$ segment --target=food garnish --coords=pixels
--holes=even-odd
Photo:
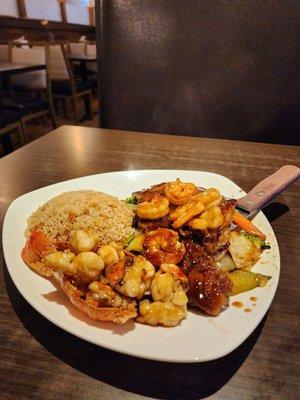
[[[235,270],[229,273],[229,278],[233,284],[232,289],[230,293],[230,297],[240,293],[251,290],[259,286],[264,287],[267,283],[271,277],[262,274],[244,270]]]
[[[237,211],[235,211],[233,217],[233,222],[237,225],[244,231],[250,234],[251,235],[253,235],[257,236],[263,240],[267,239],[266,238],[265,234],[258,229],[252,222]]]
[[[133,196],[130,196],[125,199],[125,203],[130,204],[134,204],[134,200]]]
[[[241,235],[242,234],[254,243],[258,248],[263,249],[270,249],[270,245],[264,240],[263,240],[259,237],[255,235],[250,234],[244,231],[241,231]]]

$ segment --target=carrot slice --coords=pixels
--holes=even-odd
[[[266,235],[257,228],[250,220],[246,218],[241,214],[235,210],[233,218],[233,222],[237,225],[243,230],[248,233],[252,235],[255,235],[264,240],[266,239]]]

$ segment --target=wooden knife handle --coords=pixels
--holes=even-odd
[[[263,180],[259,183],[245,196],[237,200],[237,205],[242,207],[250,212],[261,209],[269,203],[272,199],[278,195],[300,177],[300,170],[298,167],[291,165],[285,165],[273,174]]]

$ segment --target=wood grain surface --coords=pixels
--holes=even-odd
[[[144,360],[119,354],[90,344],[63,331],[38,314],[20,295],[8,275],[1,248],[0,313],[0,399],[41,399],[45,400],[66,399],[140,399],[144,398],[175,399],[281,400],[298,399],[300,391],[299,378],[299,302],[300,286],[299,271],[300,259],[299,226],[300,216],[299,181],[277,198],[265,211],[278,238],[281,255],[282,269],[278,291],[267,315],[259,326],[241,346],[229,355],[211,362],[195,364],[172,364]],[[104,130],[80,127],[64,126],[33,142],[0,160],[1,189],[0,194],[0,218],[2,223],[7,208],[14,199],[29,191],[64,180],[92,174],[120,170],[157,168],[200,170],[218,173],[226,176],[248,191],[258,182],[285,164],[300,164],[300,152],[298,147],[254,143]],[[201,340],[201,331],[199,337],[194,340]]]

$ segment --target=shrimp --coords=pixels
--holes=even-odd
[[[232,199],[228,200],[224,200],[224,198],[220,204],[220,208],[223,216],[223,223],[221,227],[220,228],[222,229],[228,227],[229,227],[233,220],[234,212],[235,212],[236,200]]]
[[[73,248],[77,253],[87,251],[92,251],[95,247],[97,243],[98,240],[97,235],[89,232],[85,232],[84,230],[77,230],[72,234],[71,239],[71,241],[70,241]]]
[[[98,251],[98,255],[101,257],[106,267],[107,266],[117,263],[121,259],[125,257],[125,253],[121,246],[120,246],[114,242],[111,242],[111,243],[101,246]]]
[[[49,268],[54,271],[60,271],[75,276],[76,272],[76,271],[72,262],[75,258],[75,254],[69,251],[63,251],[65,252],[57,251],[50,254],[45,257],[44,262],[45,266]]]
[[[165,189],[165,194],[167,198],[171,204],[180,205],[184,204],[185,203],[194,195],[198,192],[199,192],[198,188],[192,183],[186,183],[182,182],[177,177],[176,181],[170,182],[166,184]]]
[[[97,281],[90,283],[87,291],[77,287],[74,280],[72,280],[69,276],[55,272],[54,275],[59,282],[63,290],[74,306],[85,313],[91,318],[95,320],[106,321],[110,321],[122,324],[137,316],[136,302],[116,293],[107,285]]]
[[[210,188],[208,189],[203,191],[199,193],[192,197],[192,200],[197,200],[204,204],[207,208],[218,205],[222,202],[222,197],[219,190],[215,188]]]
[[[160,269],[156,273],[151,285],[151,294],[154,301],[171,301],[177,305],[183,305],[187,303],[187,298],[185,294],[188,288],[188,280],[186,276],[180,268],[174,264],[162,264]]]
[[[116,289],[120,293],[128,297],[140,299],[149,290],[152,279],[155,273],[155,269],[153,265],[142,256],[134,256],[129,254],[119,262],[106,268],[106,276],[110,285]]]
[[[169,200],[165,197],[159,194],[155,194],[151,200],[149,201],[145,201],[141,203],[139,203],[136,209],[136,212],[139,218],[152,220],[162,218],[168,214],[169,212]]]
[[[191,219],[188,223],[188,226],[193,229],[196,230],[206,230],[208,228],[208,224],[206,220],[202,219],[201,216],[200,217]]]
[[[222,225],[223,223],[223,216],[221,210],[219,206],[212,206],[205,211],[197,218],[195,218],[188,222],[188,224],[192,229],[201,230],[212,229],[216,229]]]
[[[190,200],[183,205],[179,207],[173,212],[169,215],[173,221],[173,226],[176,230],[181,227],[189,221],[204,211],[217,206],[221,203],[222,197],[217,189],[211,188],[212,189],[205,190],[191,197]],[[197,223],[192,221],[193,229],[200,229],[205,230],[209,225],[202,221],[197,221]],[[202,219],[207,219],[206,217]]]
[[[161,325],[167,327],[177,326],[179,322],[186,317],[186,311],[184,307],[175,305],[170,302],[160,302],[156,301],[151,303],[147,298],[139,303],[139,313],[140,315],[137,319],[138,322],[154,326]]]
[[[158,272],[156,273],[151,285],[151,294],[154,301],[152,302],[147,299],[140,302],[139,307],[140,315],[137,320],[139,322],[151,325],[176,326],[187,314],[187,305],[188,299],[186,293],[188,289],[188,282],[186,277],[180,269],[180,268],[173,264],[163,264]]]
[[[108,285],[100,281],[94,281],[89,284],[88,288],[89,290],[86,296],[87,301],[96,302],[99,307],[126,307],[131,301],[127,298],[116,292]]]
[[[144,257],[150,261],[154,266],[159,266],[163,263],[169,263],[176,264],[180,262],[184,256],[185,252],[184,246],[179,240],[178,233],[172,230],[163,228],[158,228],[157,230],[149,232],[145,235],[145,239],[143,247],[143,253]]]
[[[101,257],[95,253],[90,251],[82,252],[77,255],[76,257],[74,253],[68,251],[62,252],[57,251],[46,256],[44,260],[45,266],[49,268],[54,271],[67,274],[73,277],[78,281],[85,284],[90,282],[98,278],[104,268],[104,263]]]
[[[77,278],[83,283],[88,283],[98,278],[101,274],[105,266],[103,260],[99,255],[95,253],[90,251],[85,251],[87,252],[82,252],[77,255],[72,262],[72,267],[73,265]]]
[[[170,214],[171,219],[173,220],[173,224],[172,226],[176,229],[181,227],[187,222],[204,211],[205,207],[202,201],[199,200],[195,197],[199,195],[197,195],[193,198],[183,205],[178,207],[175,211]]]
[[[47,255],[52,253],[56,251],[56,247],[42,231],[32,231],[29,236],[24,247],[21,252],[21,256],[24,262],[31,268],[40,274],[49,278],[52,274],[52,269],[44,265],[44,259]]]

